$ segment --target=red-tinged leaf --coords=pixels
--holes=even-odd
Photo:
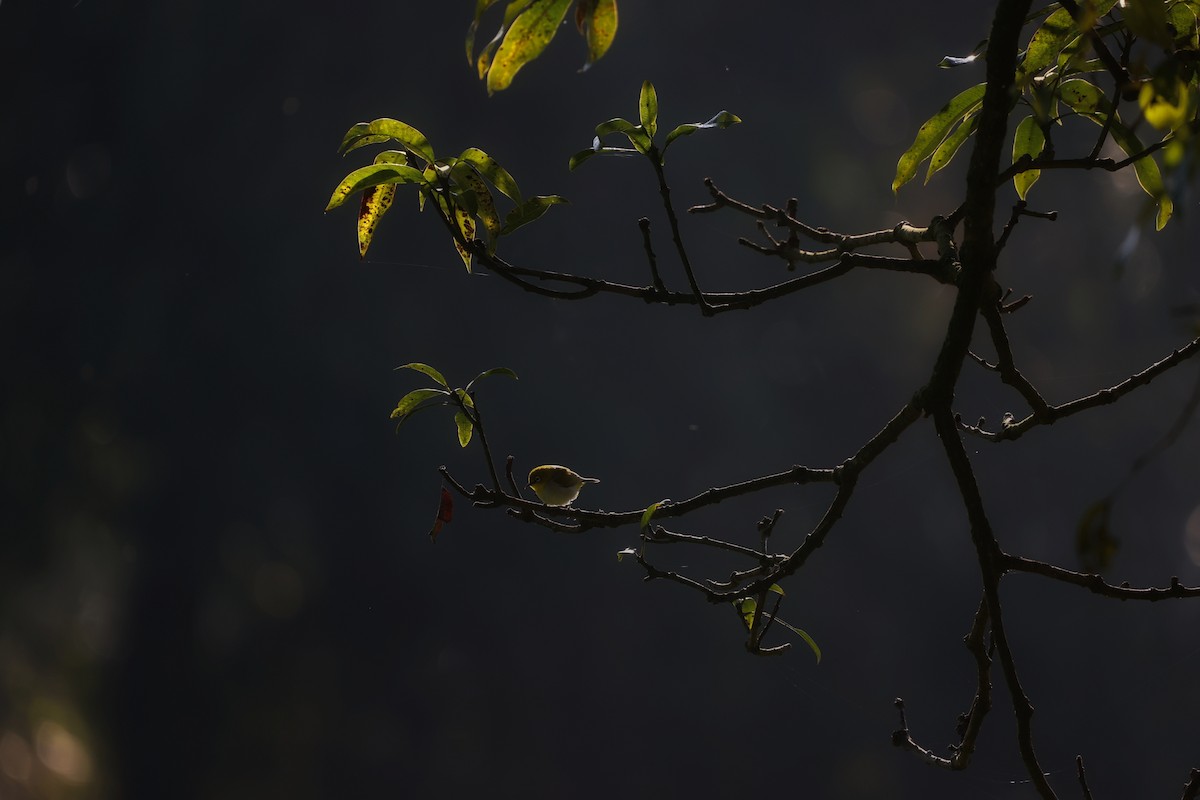
[[[429,535],[434,542],[443,526],[451,522],[453,514],[453,503],[452,496],[446,488],[442,486],[441,491],[439,509],[432,528]]]
[[[396,192],[396,184],[386,184],[367,188],[362,195],[358,219],[358,240],[360,252],[360,259],[364,258],[373,238],[378,222],[391,206]]]

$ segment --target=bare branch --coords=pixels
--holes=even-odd
[[[1118,586],[1106,582],[1101,575],[1077,572],[1044,562],[1005,553],[1000,556],[1000,564],[1005,572],[1026,572],[1084,588],[1096,594],[1120,600],[1140,600],[1154,602],[1169,599],[1200,597],[1200,586],[1184,587],[1174,575],[1166,588],[1155,587],[1134,588],[1125,583]]]
[[[1051,425],[1064,418],[1094,408],[1113,403],[1139,387],[1147,385],[1155,378],[1200,352],[1200,336],[1169,355],[1120,383],[1089,395],[1060,405],[1051,405],[1040,411],[1035,411],[1025,418],[1005,425],[1000,431],[988,431],[979,426],[972,426],[959,422],[962,429],[980,437],[993,441],[1015,440],[1039,425]]]

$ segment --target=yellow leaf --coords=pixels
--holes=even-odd
[[[363,193],[358,218],[357,230],[360,253],[360,259],[364,258],[373,238],[377,224],[384,214],[391,207],[396,191],[396,184],[386,184],[367,188]]]
[[[510,85],[517,72],[526,64],[539,56],[554,36],[572,0],[535,0],[513,22],[495,55],[487,74],[487,87],[489,94],[505,89]]]

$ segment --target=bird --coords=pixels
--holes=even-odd
[[[569,468],[558,465],[540,465],[529,472],[528,485],[543,503],[549,506],[566,506],[571,504],[578,496],[585,483],[599,483],[597,478],[582,476]]]

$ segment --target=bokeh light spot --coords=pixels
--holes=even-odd
[[[92,773],[92,758],[82,742],[65,728],[56,722],[47,720],[39,725],[36,732],[36,750],[38,758],[50,771],[66,782],[76,784],[84,784],[90,780]]]

